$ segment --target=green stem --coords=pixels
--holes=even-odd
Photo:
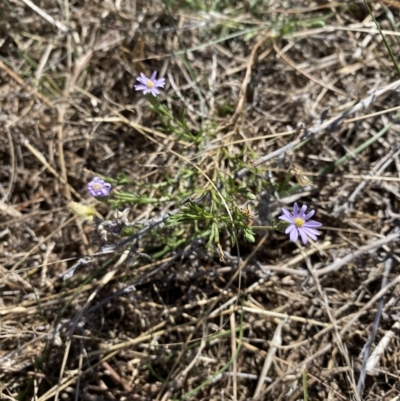
[[[273,230],[277,227],[269,226],[250,226],[251,229],[258,230]]]
[[[385,37],[382,31],[371,10],[368,5],[367,1],[365,0],[364,1],[364,3],[368,11],[375,23],[379,31],[385,45],[388,51],[390,57],[393,63],[398,74],[399,76],[400,74],[400,69],[395,58],[390,46]]]

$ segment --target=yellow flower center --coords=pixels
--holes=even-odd
[[[294,223],[296,226],[297,227],[303,227],[305,223],[305,222],[302,218],[298,217],[294,219]]]
[[[94,183],[93,185],[93,189],[96,190],[101,190],[103,188],[102,184],[98,183]]]
[[[154,87],[154,83],[150,80],[148,80],[147,85],[147,87],[151,89],[152,88]]]

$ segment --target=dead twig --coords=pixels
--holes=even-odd
[[[50,23],[55,26],[63,32],[65,33],[69,32],[69,28],[60,22],[56,20],[44,11],[39,7],[29,0],[21,0],[29,7],[44,19]]]

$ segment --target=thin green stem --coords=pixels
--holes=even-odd
[[[390,57],[395,67],[397,74],[400,75],[400,69],[395,58],[390,46],[385,37],[385,36],[382,31],[379,24],[376,20],[371,10],[368,5],[367,1],[365,0],[364,1],[364,3],[367,9],[378,29],[385,45],[388,51]]]
[[[260,230],[273,230],[277,227],[269,226],[250,226],[251,229]]]

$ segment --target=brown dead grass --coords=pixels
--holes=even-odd
[[[388,90],[335,127],[318,130],[318,124],[340,115],[376,90],[398,79],[379,34],[360,3],[348,8],[338,2],[271,2],[260,15],[246,14],[239,4],[220,13],[198,13],[174,2],[171,14],[161,2],[59,2],[39,2],[40,9],[55,20],[50,23],[22,1],[1,2],[0,75],[0,161],[0,251],[0,388],[2,399],[37,400],[225,400],[303,400],[302,371],[307,371],[309,400],[398,400],[400,395],[398,316],[399,279],[398,246],[400,159],[398,117],[390,109],[399,105],[398,90]],[[221,158],[221,147],[236,156],[245,145],[260,158],[298,139],[293,131],[300,122],[316,130],[306,145],[279,158],[278,164],[261,165],[269,179],[279,180],[294,163],[310,177],[367,141],[390,122],[394,122],[389,131],[366,150],[306,188],[278,201],[267,191],[258,197],[258,220],[279,213],[279,205],[301,200],[315,207],[324,226],[322,238],[315,246],[299,249],[282,234],[260,235],[254,245],[241,243],[240,258],[224,239],[225,265],[199,241],[155,261],[137,257],[123,264],[104,256],[83,267],[66,282],[57,277],[80,258],[95,253],[99,248],[92,225],[77,220],[66,206],[71,201],[90,202],[85,185],[96,173],[115,178],[122,170],[132,182],[157,183],[183,163],[176,154],[200,153],[193,145],[154,130],[159,125],[145,98],[132,90],[138,72],[158,70],[167,79],[166,102],[176,113],[185,102],[189,127],[196,133],[204,120],[211,133],[209,146],[195,162],[212,177],[213,168],[232,176],[239,168]],[[219,41],[220,37],[273,20],[322,18],[333,12],[323,28],[300,25],[291,33],[273,41],[270,27],[255,34]],[[395,55],[399,54],[398,36],[390,25],[390,17],[399,22],[398,3],[386,1],[387,7],[373,5]],[[376,326],[370,352],[382,350],[358,390],[356,386],[364,371],[362,351]],[[131,219],[150,218],[177,205],[171,204],[132,208]],[[105,216],[109,210],[102,204],[97,209]],[[244,163],[251,166],[253,156],[246,156]],[[187,70],[184,55],[194,73]]]

